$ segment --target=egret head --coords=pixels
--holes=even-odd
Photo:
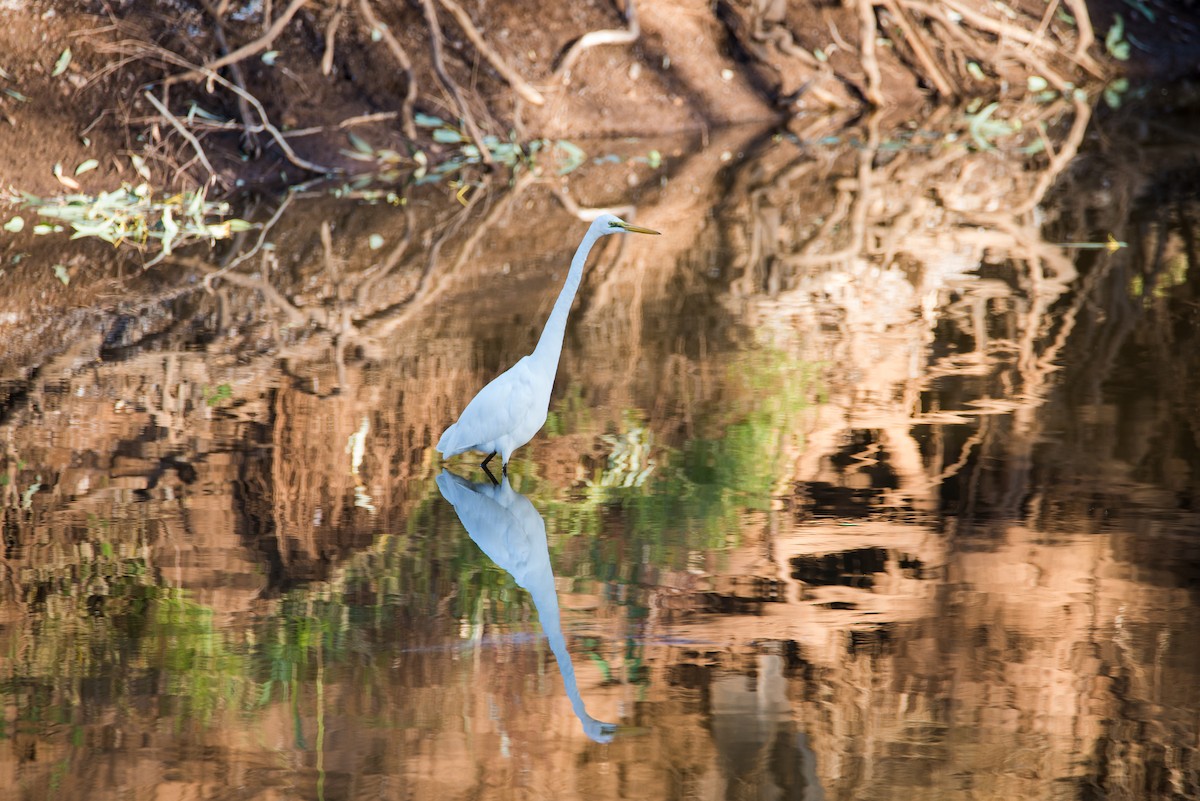
[[[658,235],[660,232],[630,224],[611,214],[602,214],[592,223],[593,227],[599,228],[602,235],[627,232],[636,233]]]

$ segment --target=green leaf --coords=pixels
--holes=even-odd
[[[74,174],[77,176],[95,169],[99,167],[99,161],[96,159],[87,159],[76,167]]]
[[[424,114],[419,112],[414,115],[414,121],[417,126],[431,128],[438,128],[445,127],[446,123],[441,119],[435,116]]]
[[[58,58],[51,73],[51,77],[56,77],[65,72],[71,62],[72,54],[70,47],[66,47],[62,52]]]
[[[1027,88],[1030,92],[1037,93],[1041,92],[1047,89],[1048,83],[1046,79],[1040,76],[1033,75],[1027,78]]]
[[[376,233],[370,235],[368,239],[368,243],[371,250],[378,250],[384,246],[384,237],[381,235]]]
[[[269,66],[273,66],[274,65],[279,54],[279,51],[275,50],[270,50],[263,53],[260,58],[263,63]]]
[[[64,286],[69,285],[70,279],[70,275],[66,266],[62,264],[55,264],[53,268],[54,274],[64,285]]]
[[[662,163],[662,155],[657,149],[653,149],[648,153],[647,160],[647,165],[653,169],[656,169],[660,167]]]
[[[348,132],[348,137],[353,147],[359,152],[365,154],[372,155],[375,153],[375,149],[363,139],[352,132]]]
[[[1128,90],[1128,81],[1124,78],[1118,78],[1108,84],[1103,91],[1103,97],[1105,102],[1110,108],[1115,109],[1120,108],[1123,93]]]
[[[432,137],[435,142],[447,144],[457,144],[465,141],[464,137],[457,131],[449,128],[437,128],[432,133]]]
[[[1121,15],[1117,14],[1105,37],[1105,48],[1115,59],[1123,61],[1128,60],[1130,53],[1130,46],[1124,39],[1124,22]]]
[[[14,233],[20,232],[24,228],[25,222],[24,218],[18,215],[16,215],[3,225],[3,230]]]

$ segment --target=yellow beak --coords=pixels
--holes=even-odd
[[[656,235],[660,235],[660,232],[650,229],[629,224],[622,221],[620,221],[615,224],[627,232]]]

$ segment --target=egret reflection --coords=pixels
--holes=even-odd
[[[473,483],[444,469],[436,480],[443,497],[451,503],[468,534],[486,555],[513,577],[517,584],[529,592],[559,668],[567,695],[586,735],[595,742],[611,742],[618,726],[593,719],[587,712],[579,691],[573,664],[566,645],[550,559],[544,519],[531,502],[523,495],[512,489],[506,474],[498,484],[487,482]]]

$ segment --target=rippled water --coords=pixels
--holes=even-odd
[[[575,201],[600,207],[634,196],[637,221],[665,231],[596,253],[572,316],[548,422],[495,488],[467,455],[442,464],[431,446],[474,391],[532,347],[584,225],[542,184],[492,189],[465,211],[436,191],[405,208],[298,200],[240,280],[186,293],[140,284],[119,302],[11,330],[1,408],[5,548],[0,603],[0,785],[12,799],[875,798],[1179,799],[1200,796],[1200,697],[1197,382],[1196,164],[1192,149],[1111,137],[1047,179],[1018,155],[926,146],[872,129],[859,138],[806,144],[730,134],[701,149],[663,146],[664,173],[629,160],[572,178]]]

